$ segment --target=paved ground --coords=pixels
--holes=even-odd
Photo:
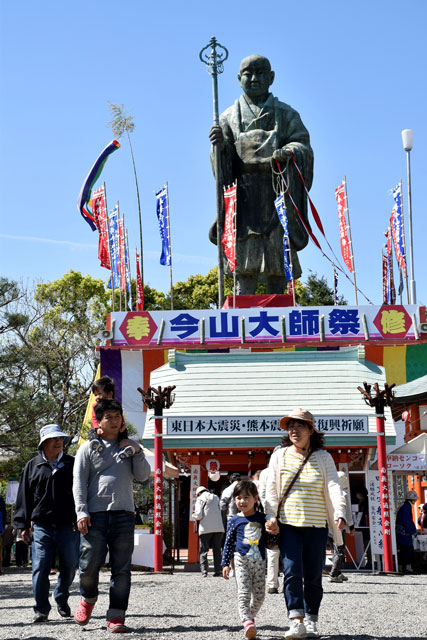
[[[221,578],[203,578],[197,573],[184,573],[181,569],[171,575],[134,572],[127,622],[133,631],[126,637],[153,640],[177,638],[181,640],[242,640],[243,635],[237,615],[234,579],[227,583]],[[380,576],[369,574],[347,574],[350,580],[343,584],[333,584],[324,579],[324,594],[319,625],[323,635],[331,640],[405,639],[418,640],[427,638],[427,576]],[[73,621],[60,618],[55,608],[51,610],[49,623],[32,625],[31,571],[9,567],[6,574],[0,577],[0,639],[5,640],[105,640],[110,636],[105,627],[105,612],[107,607],[108,573],[101,573],[101,595],[96,606],[92,620],[85,628],[78,627]],[[268,595],[258,617],[259,640],[281,640],[287,627],[283,595]],[[76,581],[69,601],[73,611],[79,600]],[[57,578],[51,577],[53,586]]]

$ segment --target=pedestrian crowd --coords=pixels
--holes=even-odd
[[[323,593],[322,584],[328,540],[333,552],[329,581],[340,582],[346,579],[343,573],[346,535],[353,535],[354,526],[346,473],[337,472],[332,456],[324,450],[324,436],[316,429],[313,414],[299,407],[279,421],[285,434],[272,454],[267,468],[250,479],[242,479],[239,474],[232,474],[230,484],[219,497],[203,486],[198,487],[192,516],[197,526],[200,549],[200,569],[203,577],[208,577],[208,552],[213,549],[214,577],[228,579],[234,575],[237,589],[237,607],[245,638],[255,638],[257,634],[256,618],[267,593],[279,593],[279,566],[283,571],[283,593],[289,623],[284,635],[285,639],[319,637],[318,619]],[[79,448],[75,458],[64,452],[71,438],[54,423],[41,428],[37,455],[26,464],[19,485],[13,524],[6,521],[6,511],[0,501],[0,530],[3,534],[4,559],[10,563],[10,551],[17,531],[16,560],[27,563],[17,544],[32,545],[32,578],[34,601],[34,623],[47,623],[51,609],[49,576],[56,554],[58,559],[58,579],[53,594],[58,614],[66,619],[72,615],[68,601],[70,589],[78,567],[81,599],[73,615],[75,622],[82,627],[88,624],[97,601],[99,574],[108,553],[111,572],[108,609],[106,613],[107,629],[114,634],[130,631],[125,622],[131,586],[131,560],[133,551],[135,518],[133,495],[133,479],[142,482],[150,475],[150,466],[140,445],[128,436],[121,405],[114,399],[114,382],[105,376],[95,383],[93,389],[96,398],[89,437]],[[414,534],[410,502],[417,497],[409,493],[397,516],[398,545],[405,567],[411,564],[411,549],[407,541]],[[417,523],[427,530],[427,505],[423,506]],[[360,496],[362,517],[369,519],[364,492]]]

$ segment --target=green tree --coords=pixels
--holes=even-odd
[[[95,349],[99,330],[105,326],[105,316],[108,306],[108,295],[102,281],[71,271],[60,279],[50,283],[37,285],[34,291],[19,289],[19,297],[5,305],[6,313],[14,317],[21,317],[21,322],[15,325],[4,335],[0,348],[0,449],[6,459],[0,463],[0,476],[17,476],[27,460],[35,454],[41,425],[55,422],[73,436],[79,431],[97,364]]]
[[[327,306],[334,305],[334,291],[328,286],[326,276],[318,276],[318,275],[309,270],[309,275],[307,278],[306,284],[302,284],[299,280],[296,281],[295,292],[296,302],[302,306]],[[339,296],[337,301],[339,305],[345,305],[347,303],[343,296]]]

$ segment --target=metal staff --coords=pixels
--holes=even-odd
[[[223,72],[223,63],[228,57],[228,50],[217,42],[216,38],[212,37],[208,45],[203,48],[199,54],[200,60],[207,65],[208,74],[212,75],[213,99],[213,125],[219,125],[218,96],[218,90],[217,75]],[[217,232],[218,268],[218,305],[220,309],[223,305],[224,299],[224,281],[222,247],[223,222],[222,218],[223,202],[223,191],[220,177],[221,170],[220,148],[218,143],[214,145],[214,163],[216,183]],[[206,52],[210,47],[210,53]]]

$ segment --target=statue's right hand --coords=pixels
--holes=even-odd
[[[224,137],[221,126],[219,125],[213,125],[210,130],[209,134],[209,138],[211,142],[213,145],[218,144],[222,145],[224,141]]]

